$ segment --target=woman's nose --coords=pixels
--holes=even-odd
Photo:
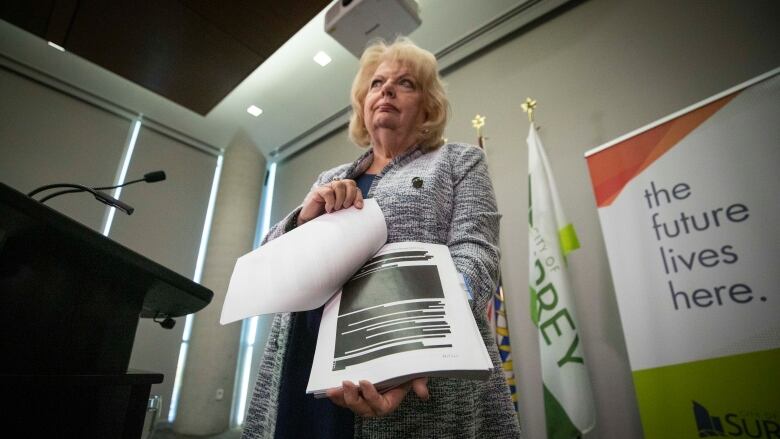
[[[382,90],[382,95],[385,96],[394,97],[395,94],[393,84],[389,81],[388,81],[383,85]]]

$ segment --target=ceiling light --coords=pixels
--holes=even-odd
[[[63,47],[56,44],[50,41],[48,41],[48,45],[60,51],[65,52],[65,50]]]
[[[323,67],[330,63],[332,60],[325,52],[321,51],[319,51],[313,58],[314,61]]]
[[[263,113],[263,110],[258,107],[254,105],[251,105],[251,106],[247,108],[247,112],[252,115],[252,116],[257,117]]]

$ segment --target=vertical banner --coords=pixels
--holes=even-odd
[[[780,68],[594,150],[586,154],[619,307],[645,436],[649,439],[716,437],[780,438],[780,231]]]
[[[566,255],[580,246],[573,226],[566,220],[550,165],[535,126],[531,123],[527,140],[529,155],[529,286],[531,298],[531,319],[538,329],[547,433],[549,439],[566,439],[579,438],[595,426],[595,412],[587,365],[584,357],[572,286],[569,278]]]

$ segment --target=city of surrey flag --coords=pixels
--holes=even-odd
[[[531,302],[531,318],[538,331],[547,430],[549,439],[568,439],[580,437],[594,427],[595,415],[591,386],[583,353],[582,342],[567,267],[566,256],[580,246],[573,226],[565,219],[547,156],[532,122],[527,140],[529,153],[529,278]]]

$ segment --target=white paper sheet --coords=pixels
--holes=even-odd
[[[380,249],[387,239],[387,230],[384,216],[375,200],[366,199],[362,209],[352,208],[320,216],[239,258],[234,268],[222,310],[220,321],[223,325],[249,317],[268,313],[302,311],[319,308],[372,256]]]

